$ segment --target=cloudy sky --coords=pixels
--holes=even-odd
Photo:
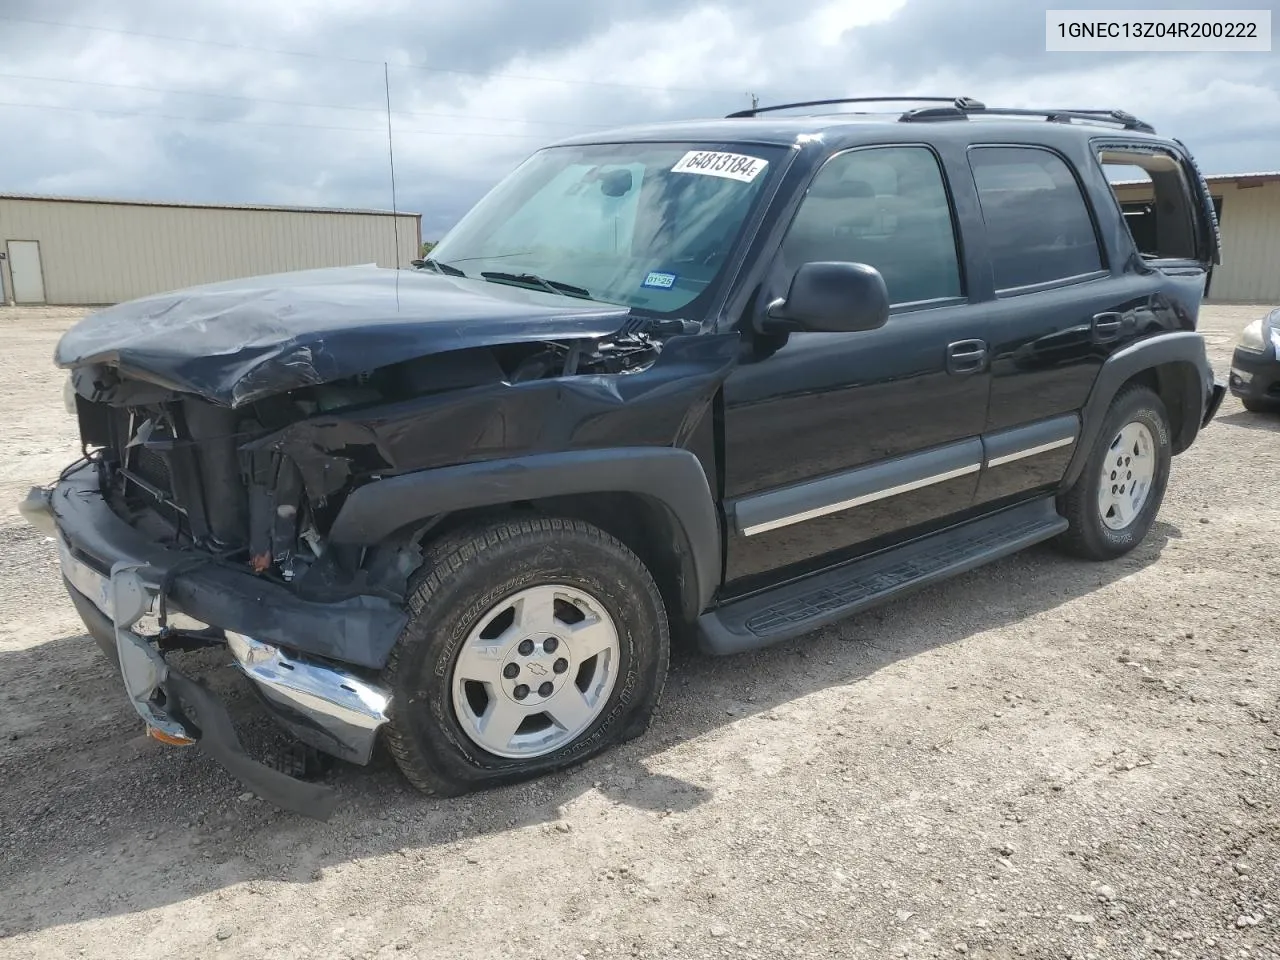
[[[633,122],[720,115],[747,106],[752,92],[764,102],[839,96],[906,94],[966,95],[1000,105],[1122,107],[1189,143],[1207,174],[1280,169],[1280,54],[1072,54],[1044,52],[1044,6],[1021,0],[539,0],[202,0],[0,0],[0,191],[176,200],[390,207],[383,61],[389,67],[399,207],[424,214],[424,237],[437,237],[500,176],[538,146],[578,132]],[[1126,0],[1124,8],[1215,7],[1211,0]],[[1054,9],[1106,5],[1055,0]]]

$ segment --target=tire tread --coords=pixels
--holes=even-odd
[[[643,585],[661,614],[660,622],[665,642],[660,643],[656,691],[653,695],[653,705],[642,729],[629,734],[635,736],[648,730],[660,706],[669,664],[668,626],[661,596],[648,569],[626,545],[598,527],[577,519],[541,516],[521,519],[480,522],[459,528],[428,544],[420,570],[410,580],[406,594],[406,604],[411,616],[404,633],[409,636],[416,623],[427,611],[431,601],[453,577],[492,550],[549,535],[567,535],[583,538],[612,553],[629,566],[637,581]],[[419,791],[433,796],[451,796],[463,792],[433,769],[413,746],[405,729],[394,721],[394,701],[393,720],[382,728],[388,749],[406,779]],[[403,639],[393,647],[383,671],[384,683],[393,684],[408,648]]]

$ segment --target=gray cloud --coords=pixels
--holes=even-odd
[[[541,144],[596,127],[723,113],[746,105],[748,90],[771,100],[913,92],[972,95],[992,102],[1125,107],[1189,143],[1209,173],[1275,167],[1280,153],[1280,92],[1276,56],[1045,54],[1043,9],[1017,0],[985,0],[965,5],[943,0],[874,0],[852,7],[838,0],[653,0],[642,7],[620,0],[451,0],[368,4],[355,0],[298,0],[294,4],[213,0],[198,5],[145,0],[109,6],[86,0],[0,0],[0,16],[95,25],[133,34],[0,20],[0,74],[91,82],[63,83],[0,76],[0,116],[7,146],[0,154],[0,190],[236,202],[310,203],[385,207],[390,205],[381,61],[390,60],[399,204],[423,212],[426,236],[438,236],[503,173]],[[216,43],[200,45],[131,34],[199,37]],[[1159,0],[1158,7],[1204,7],[1208,0]],[[1097,7],[1081,0],[1053,6]]]

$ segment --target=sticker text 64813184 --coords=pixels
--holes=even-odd
[[[705,151],[688,151],[672,169],[672,173],[692,173],[732,179],[750,183],[767,167],[768,161],[751,156],[725,152]]]

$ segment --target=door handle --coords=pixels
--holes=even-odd
[[[987,344],[981,340],[963,340],[948,344],[946,365],[948,374],[955,375],[966,375],[979,372],[985,368],[988,355]]]
[[[1103,312],[1093,316],[1091,323],[1091,335],[1094,342],[1103,343],[1113,341],[1119,337],[1123,326],[1123,314],[1116,312]]]

